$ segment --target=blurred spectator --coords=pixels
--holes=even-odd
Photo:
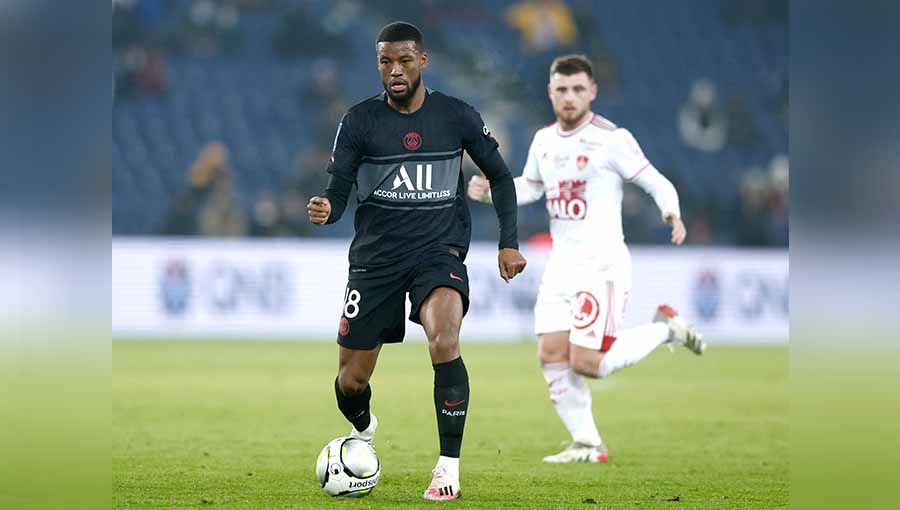
[[[508,24],[520,32],[522,47],[529,52],[540,52],[571,44],[575,41],[578,34],[575,21],[570,10],[563,2],[556,0],[525,0],[509,7],[506,11],[506,19]]]
[[[221,53],[232,54],[236,53],[243,45],[243,38],[238,28],[239,12],[236,6],[230,3],[220,2],[213,0],[194,0],[190,7],[180,41],[181,50],[189,55],[197,57],[211,57]]]
[[[148,50],[139,46],[132,46],[121,53],[120,57],[115,64],[116,88],[117,96],[125,97],[144,94],[162,94],[168,90],[168,79],[166,62],[162,53],[157,50]]]
[[[789,0],[731,0],[722,4],[722,17],[729,25],[734,26],[747,23],[754,24],[775,23],[787,25],[789,16]]]
[[[409,19],[423,28],[432,60],[427,79],[429,86],[459,96],[476,106],[501,144],[501,150],[515,176],[520,173],[532,134],[554,117],[546,95],[547,65],[559,53],[574,52],[590,54],[601,93],[619,95],[598,104],[603,113],[627,126],[650,132],[647,148],[654,162],[685,165],[682,206],[691,243],[783,244],[787,242],[787,159],[763,152],[786,149],[788,94],[786,31],[780,24],[785,2],[739,0],[715,12],[689,6],[690,16],[672,16],[668,3],[629,17],[619,6],[599,9],[592,0],[515,0],[497,3],[480,0],[423,0],[413,12],[400,0],[336,0],[330,3],[301,0],[113,0],[114,85],[119,98],[131,96],[140,100],[117,101],[113,113],[114,171],[124,173],[116,200],[165,202],[168,177],[154,174],[185,167],[199,140],[220,138],[242,146],[236,157],[243,171],[239,189],[228,167],[226,150],[220,164],[198,163],[198,168],[213,169],[172,200],[163,230],[173,233],[230,235],[241,231],[264,236],[299,235],[346,236],[352,234],[352,222],[311,229],[304,210],[309,196],[325,186],[325,168],[339,119],[349,106],[373,90],[353,78],[362,72],[372,74],[371,41],[382,24],[393,19]],[[639,191],[627,190],[623,198],[623,224],[631,242],[667,242],[652,202]],[[158,209],[117,206],[128,217],[114,223],[115,234],[143,234],[161,224]],[[520,238],[546,231],[546,207],[539,202],[520,209]],[[495,239],[496,221],[491,207],[472,205],[474,239]],[[722,46],[703,46],[692,31],[694,21],[724,25]],[[695,47],[703,49],[702,65],[716,72],[716,82],[741,85],[735,96],[694,75]],[[649,48],[672,65],[664,71],[674,75],[666,84],[646,83],[658,62],[636,61]],[[694,83],[683,105],[667,88]],[[768,163],[766,171],[723,173],[720,167],[745,168]],[[674,110],[678,111],[677,130],[658,128]],[[670,22],[672,30],[642,32],[643,28]],[[730,30],[721,17],[731,15],[741,31]],[[735,59],[753,66],[749,71],[729,65]],[[476,170],[466,158],[463,169],[467,176]],[[629,44],[631,34],[642,36],[642,44]],[[244,41],[251,42],[246,55],[238,54]],[[254,196],[252,203],[242,203],[238,196]],[[600,12],[623,16],[605,20]],[[289,63],[275,56],[296,58]],[[201,62],[195,57],[218,57]]]
[[[739,190],[741,207],[738,212],[739,217],[737,233],[738,237],[737,241],[739,245],[748,246],[763,246],[768,244],[768,220],[767,216],[768,196],[768,183],[766,174],[759,168],[751,168],[742,177]]]
[[[581,45],[585,54],[591,58],[593,65],[593,74],[601,94],[616,94],[618,87],[617,60],[615,55],[607,44],[601,21],[595,15],[596,9],[591,0],[577,2],[573,6],[574,18]]]
[[[787,246],[789,242],[789,161],[787,155],[779,154],[772,158],[769,167],[769,181],[770,191],[769,206],[771,210],[770,240],[771,244],[779,246]]]
[[[281,213],[279,204],[274,194],[269,191],[264,191],[257,199],[253,206],[251,227],[250,232],[250,236],[270,237],[283,235],[287,234],[281,223]]]
[[[304,4],[295,4],[290,11],[281,17],[281,22],[273,37],[272,43],[275,53],[283,57],[318,57],[326,55],[341,59],[349,56],[349,47],[345,35],[339,31],[331,32],[320,22],[320,18],[311,14]]]
[[[189,189],[176,196],[171,209],[163,223],[161,233],[169,235],[193,235],[198,234],[220,236],[244,235],[247,231],[246,219],[232,187],[231,172],[228,166],[228,150],[221,142],[211,142],[202,149],[195,162],[188,171]]]
[[[687,101],[680,109],[678,119],[679,130],[683,141],[690,147],[706,152],[717,152],[722,149],[726,141],[728,130],[728,119],[725,113],[717,102],[717,93],[715,85],[708,80],[702,79],[695,82]]]
[[[746,98],[739,94],[734,96],[729,100],[727,105],[728,127],[728,143],[737,148],[750,151],[758,148],[761,144],[761,137],[759,129],[748,108]]]

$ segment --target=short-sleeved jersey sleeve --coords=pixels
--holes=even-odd
[[[327,169],[328,173],[350,181],[355,181],[358,169],[363,153],[361,146],[358,142],[359,138],[358,127],[351,120],[351,115],[348,111],[344,116],[338,126],[334,141],[331,159]]]
[[[494,138],[485,124],[480,114],[473,108],[467,104],[462,103],[461,107],[462,123],[462,147],[470,156],[475,163],[487,175],[493,168],[485,168],[484,163],[490,160],[493,153],[498,150],[499,144]]]
[[[647,158],[644,154],[640,146],[634,137],[627,129],[619,128],[613,134],[613,141],[610,152],[610,165],[622,178],[629,181],[635,178],[639,172],[650,164]]]
[[[532,141],[531,145],[528,152],[526,163],[524,167],[522,175],[528,182],[538,184],[543,183],[543,179],[540,173],[538,163],[538,157],[536,153],[538,149],[537,137],[535,136]]]

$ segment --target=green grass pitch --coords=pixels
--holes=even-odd
[[[592,381],[595,418],[612,457],[606,465],[542,465],[540,457],[558,451],[567,435],[551,405],[536,359],[534,343],[492,344],[464,342],[463,353],[471,379],[471,400],[461,459],[461,498],[454,502],[433,503],[421,499],[439,450],[432,396],[432,371],[424,342],[385,346],[373,379],[373,411],[381,421],[375,444],[382,463],[382,479],[371,496],[357,500],[330,498],[320,491],[314,472],[315,457],[327,441],[350,431],[334,402],[333,381],[337,366],[337,346],[330,342],[113,342],[113,508],[398,509],[444,506],[462,509],[770,509],[788,506],[787,347],[712,347],[702,358],[680,349],[673,354],[663,347],[642,362],[603,381]]]

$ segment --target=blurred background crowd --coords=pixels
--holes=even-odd
[[[788,8],[786,0],[693,0],[689,2],[554,0],[112,0],[114,93],[113,128],[113,235],[297,236],[350,237],[354,228],[349,218],[328,227],[312,227],[306,217],[306,202],[327,183],[326,167],[338,121],[349,106],[382,90],[374,56],[374,37],[384,24],[397,19],[413,22],[423,30],[432,62],[425,76],[426,85],[473,103],[497,138],[513,175],[520,175],[534,131],[554,120],[546,93],[548,65],[558,54],[577,52],[591,57],[600,91],[593,110],[633,132],[650,159],[678,188],[691,244],[758,246],[788,246]],[[627,186],[622,205],[626,239],[632,243],[666,243],[669,235],[652,201],[639,188]],[[520,238],[541,237],[547,230],[547,215],[541,202],[520,209]],[[498,236],[492,207],[472,203],[473,239],[492,240]],[[467,157],[463,169],[468,175],[478,171]]]

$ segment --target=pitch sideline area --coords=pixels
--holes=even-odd
[[[437,436],[432,395],[432,371],[424,343],[385,346],[373,379],[373,409],[381,424],[375,445],[382,462],[382,479],[372,495],[360,500],[333,500],[321,493],[313,470],[317,453],[327,441],[350,430],[334,404],[333,381],[337,366],[337,347],[333,342],[127,341],[113,343],[113,508],[358,508],[387,509],[432,507],[420,498],[437,455]],[[602,381],[592,381],[595,417],[612,459],[605,465],[542,465],[541,456],[558,451],[567,434],[553,411],[536,359],[534,343],[496,344],[463,341],[463,353],[471,378],[472,392],[461,462],[463,498],[446,506],[483,509],[536,508],[587,508],[770,509],[788,506],[787,414],[788,347],[716,346],[712,337],[709,353],[699,358],[681,348],[672,354],[662,347],[643,362]]]

